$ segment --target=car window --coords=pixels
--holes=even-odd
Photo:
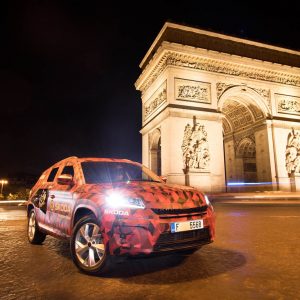
[[[106,165],[105,163],[89,162],[83,162],[82,165],[83,170],[86,183],[90,184],[97,183],[105,183],[110,182],[109,174],[108,174]]]
[[[74,178],[74,167],[72,166],[65,166],[61,174],[61,175],[66,174],[72,175]]]
[[[53,182],[59,168],[57,167],[58,168],[53,168],[52,171],[51,171],[49,176],[48,177],[47,182]]]
[[[116,182],[139,181],[154,181],[161,182],[161,180],[154,174],[145,168],[141,166],[129,163],[117,162],[85,162],[81,163],[86,183],[91,184],[99,183]]]

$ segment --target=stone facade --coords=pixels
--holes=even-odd
[[[188,184],[199,187],[206,191],[238,190],[242,186],[255,186],[255,190],[261,188],[265,189],[300,190],[300,176],[298,160],[300,151],[295,145],[299,138],[300,122],[300,69],[297,64],[300,59],[300,53],[291,50],[283,49],[217,34],[167,22],[140,65],[143,70],[136,83],[136,88],[141,91],[143,110],[143,125],[141,132],[143,139],[143,164],[155,170],[160,166],[161,174],[167,177],[168,182],[183,184]],[[217,46],[209,41],[215,39],[224,43],[224,52],[206,48],[202,45],[195,46],[196,39],[190,38],[191,34],[204,38],[207,48]],[[260,55],[265,55],[266,61],[255,59],[255,52],[249,52],[253,57],[237,55],[237,51],[249,47],[261,48]],[[159,142],[159,147],[153,147],[153,132],[159,132],[155,139]],[[276,58],[266,56],[270,51],[281,54]],[[185,39],[186,44],[178,43],[184,39],[185,32],[189,38]],[[287,63],[293,62],[289,65],[281,63],[282,56]],[[178,42],[174,37],[174,32],[178,31]],[[160,151],[158,156],[155,151]],[[159,157],[160,161],[154,158]]]

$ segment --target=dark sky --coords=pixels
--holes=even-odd
[[[135,90],[134,84],[140,73],[138,65],[166,20],[249,39],[300,50],[300,5],[285,1],[264,8],[261,2],[240,1],[236,2],[226,1],[221,2],[209,1],[142,1],[135,5],[128,1],[116,2],[92,1],[85,0],[77,1],[11,1],[1,3],[0,17],[0,109],[1,115],[0,138],[0,176],[20,172],[38,174],[57,161],[71,155],[83,156],[118,157],[141,161],[141,104],[139,92]]]

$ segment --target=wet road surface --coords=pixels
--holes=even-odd
[[[48,236],[43,246],[35,246],[28,243],[26,235],[26,219],[24,210],[0,207],[0,299],[192,299],[300,299],[300,207],[293,205],[262,205],[216,204],[215,208],[217,215],[217,234],[215,243],[205,246],[194,254],[188,257],[176,255],[142,259],[131,259],[116,265],[112,271],[104,277],[87,276],[79,272],[71,260],[68,242],[55,239]]]

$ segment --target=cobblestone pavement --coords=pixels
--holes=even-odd
[[[0,208],[0,299],[244,299],[300,299],[299,283],[300,279],[300,208],[296,206],[277,206],[223,205],[219,204],[215,206],[217,217],[217,235],[215,243],[205,246],[194,254],[188,257],[174,255],[142,259],[131,259],[116,265],[112,271],[104,277],[87,276],[79,272],[72,262],[70,255],[68,242],[48,237],[42,246],[29,245],[26,236],[26,220],[24,211]]]

